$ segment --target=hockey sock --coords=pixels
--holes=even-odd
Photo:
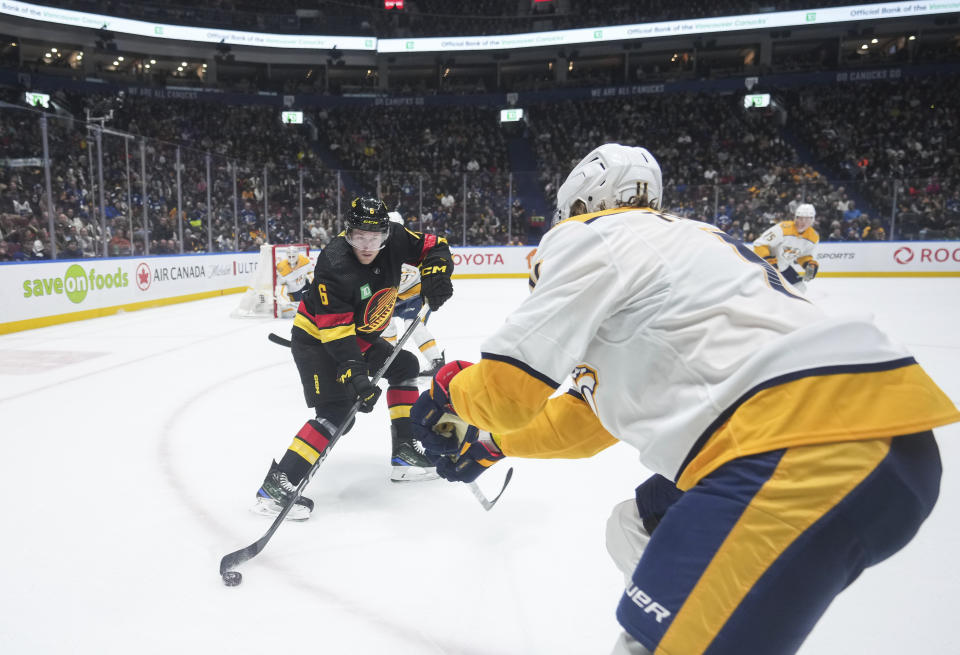
[[[329,437],[335,430],[328,421],[322,419],[316,420],[312,419],[307,421],[294,438],[288,449],[279,463],[279,469],[286,474],[288,479],[292,484],[297,485],[323,453],[329,443]]]
[[[389,386],[386,393],[387,404],[392,425],[396,426],[398,434],[402,435],[406,435],[410,434],[410,413],[412,405],[419,397],[419,389],[415,386],[398,386]]]
[[[421,322],[415,329],[413,337],[418,345],[420,351],[429,363],[441,357],[441,352],[434,337],[425,327]]]

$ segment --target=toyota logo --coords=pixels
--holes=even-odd
[[[894,259],[898,264],[905,265],[911,262],[914,258],[914,254],[911,248],[905,246],[897,249],[893,254]]]

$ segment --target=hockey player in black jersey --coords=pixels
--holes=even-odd
[[[258,493],[254,511],[272,516],[279,513],[307,471],[323,454],[338,426],[344,421],[353,403],[359,399],[361,412],[371,412],[381,393],[368,377],[389,357],[393,347],[380,337],[392,318],[404,262],[421,268],[422,294],[434,311],[451,297],[453,264],[447,241],[434,235],[415,232],[389,221],[386,205],[375,198],[355,198],[347,217],[347,228],[324,248],[317,260],[312,283],[304,294],[292,327],[292,353],[300,375],[307,404],[317,415],[302,426],[278,464],[274,461]],[[387,402],[391,419],[393,482],[436,479],[435,467],[412,437],[409,415],[411,406],[420,395],[416,384],[420,365],[413,352],[401,351],[382,376],[388,381]],[[308,518],[314,503],[302,496],[287,517],[298,521]]]

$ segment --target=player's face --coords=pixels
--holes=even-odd
[[[346,237],[348,242],[353,248],[354,252],[360,263],[365,265],[371,263],[385,244],[388,233],[384,232],[375,232],[351,229],[347,233]]]
[[[795,217],[795,224],[797,231],[801,233],[807,229],[812,225],[813,221],[813,217]]]

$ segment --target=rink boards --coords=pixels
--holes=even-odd
[[[246,289],[256,270],[258,253],[209,254],[112,258],[0,264],[0,334],[135,310],[241,292]],[[960,242],[827,242],[819,244],[816,255],[822,277],[885,277],[960,276]],[[536,260],[537,248],[529,246],[453,247],[454,278],[525,278]]]

